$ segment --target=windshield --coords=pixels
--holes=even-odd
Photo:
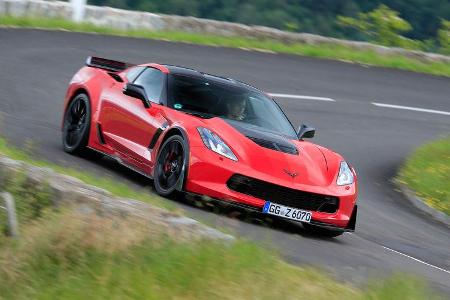
[[[226,120],[236,121],[258,127],[263,130],[278,133],[293,139],[297,139],[296,132],[287,118],[275,102],[257,90],[241,84],[230,83],[229,80],[209,75],[195,76],[173,74],[169,76],[169,88],[168,103],[169,107],[206,118],[216,117],[220,117]]]

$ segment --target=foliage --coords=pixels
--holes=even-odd
[[[17,216],[18,216],[18,222],[21,224],[41,217],[44,213],[51,205],[49,198],[49,187],[45,184],[36,184],[26,179],[25,173],[19,172],[15,174],[4,174],[4,180],[2,184],[1,189],[12,194],[14,198]],[[0,210],[0,235],[6,232],[7,229],[6,214]],[[0,205],[2,205],[1,200]]]
[[[103,5],[136,10],[142,10],[169,14],[184,15],[255,25],[263,25],[285,30],[311,33],[354,40],[367,40],[367,35],[360,31],[341,26],[336,22],[337,16],[357,17],[359,13],[367,13],[382,5],[386,6],[399,13],[399,17],[409,23],[412,28],[405,33],[405,38],[422,41],[430,41],[423,46],[428,46],[427,50],[436,50],[437,32],[441,24],[441,19],[450,20],[450,1],[436,0],[307,0],[250,0],[246,1],[232,0],[191,0],[187,1],[181,0],[88,0],[93,5]],[[410,47],[418,47],[407,40],[404,44]]]
[[[446,137],[426,144],[414,151],[400,171],[399,180],[405,183],[409,186],[422,198],[426,201],[426,203],[450,216],[450,137]]]
[[[296,267],[283,262],[277,254],[245,241],[240,241],[226,245],[206,240],[201,242],[181,241],[162,235],[146,222],[134,218],[104,217],[91,213],[82,213],[64,210],[59,213],[52,213],[24,227],[22,237],[17,241],[6,239],[0,247],[0,299],[230,299],[375,299],[434,299],[433,293],[426,288],[420,279],[399,275],[385,281],[375,280],[365,292],[336,281],[319,271],[310,267]]]
[[[49,187],[45,184],[37,184],[27,179],[24,173],[19,172],[13,176],[7,177],[4,186],[5,191],[10,192],[14,198],[19,221],[21,223],[25,221],[33,220],[39,218],[44,214],[45,210],[51,206],[51,203],[49,197]]]
[[[367,13],[359,13],[357,18],[338,16],[338,25],[354,28],[367,35],[369,40],[376,43],[387,46],[391,46],[407,48],[416,48],[419,46],[418,42],[404,37],[399,34],[410,31],[412,28],[408,22],[399,17],[399,13],[390,9],[390,8],[384,5],[380,5],[377,9]]]
[[[450,21],[444,20],[442,20],[441,27],[438,32],[438,40],[440,47],[440,51],[444,54],[450,55]]]

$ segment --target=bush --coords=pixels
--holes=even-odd
[[[407,160],[401,169],[399,175],[399,180],[408,185],[412,189],[431,206],[450,215],[450,137],[442,138],[424,145],[415,150]]]
[[[419,41],[408,39],[400,34],[412,30],[411,24],[399,17],[399,13],[382,4],[379,7],[372,11],[367,13],[359,13],[357,18],[338,16],[337,20],[338,24],[344,27],[351,27],[361,32],[367,36],[369,41],[387,46],[400,47],[408,49],[423,49],[423,44]]]

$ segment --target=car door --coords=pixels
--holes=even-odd
[[[161,104],[162,98],[165,92],[166,82],[166,75],[159,70],[151,67],[147,67],[134,79],[133,83],[143,86],[147,95],[151,102],[151,106],[147,109],[141,100],[123,94],[123,88],[126,83],[117,83],[103,95],[101,106],[99,119],[106,142],[115,150],[117,155],[128,165],[134,166],[147,173],[153,165],[151,158],[149,146],[153,137],[159,128],[167,121],[161,114]]]

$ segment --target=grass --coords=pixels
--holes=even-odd
[[[50,168],[57,172],[75,177],[88,184],[96,186],[106,190],[119,197],[130,198],[142,201],[173,211],[175,210],[175,205],[168,201],[159,197],[155,194],[149,192],[134,190],[131,187],[112,178],[99,176],[85,171],[65,167],[46,161],[35,158],[31,155],[32,150],[23,150],[19,149],[10,143],[4,138],[0,137],[0,153],[13,159],[22,161],[37,166]]]
[[[200,299],[381,299],[433,299],[433,295],[419,280],[398,275],[388,280],[374,282],[364,291],[335,281],[323,273],[311,268],[299,268],[283,262],[278,255],[243,240],[230,245],[207,241],[195,243],[177,240],[176,235],[168,237],[156,228],[150,228],[148,224],[135,219],[107,218],[92,214],[82,214],[73,210],[64,210],[57,213],[51,212],[23,226],[21,238],[17,240],[0,237],[0,299]]]
[[[450,216],[450,136],[426,144],[415,150],[405,163],[401,169],[398,177],[400,181],[406,184],[413,190],[429,205],[445,213]]]
[[[0,299],[200,299],[375,299],[437,299],[421,280],[400,274],[383,281],[375,280],[364,290],[338,282],[319,270],[309,267],[298,267],[285,263],[278,254],[267,250],[247,241],[240,240],[230,245],[212,241],[191,241],[181,240],[176,231],[161,227],[156,227],[138,218],[106,215],[98,215],[93,211],[81,211],[68,207],[54,207],[48,199],[47,186],[31,186],[20,173],[14,178],[7,178],[6,190],[14,194],[20,225],[20,239],[9,238],[0,233]],[[0,154],[40,166],[49,166],[58,171],[86,179],[105,188],[115,184],[108,179],[99,179],[85,172],[64,169],[58,166],[33,159],[24,151],[19,150],[0,138]],[[136,192],[119,189],[115,191],[123,195],[131,195]]]
[[[128,218],[113,216],[100,216],[95,213],[62,207],[54,208],[49,200],[46,186],[31,186],[20,173],[15,178],[7,178],[5,189],[14,194],[20,225],[20,239],[9,238],[0,233],[0,299],[198,299],[375,299],[437,299],[421,280],[400,274],[383,281],[375,280],[363,290],[336,281],[317,269],[293,266],[286,263],[276,254],[247,241],[240,240],[234,243],[225,245],[214,241],[182,241],[174,230],[156,227],[138,218]],[[34,160],[25,152],[15,148],[0,138],[0,153],[35,165],[51,167],[67,173],[66,169],[45,162]],[[71,170],[70,174],[93,181],[99,180],[89,174]],[[106,188],[113,183],[105,179],[98,181]],[[131,193],[119,189],[119,193]],[[0,222],[6,221],[0,217]]]
[[[228,37],[212,35],[206,35],[183,32],[172,32],[141,30],[120,30],[109,28],[96,26],[92,24],[86,23],[77,24],[70,21],[58,19],[29,18],[5,16],[0,16],[0,26],[9,26],[30,28],[57,29],[80,32],[88,32],[111,35],[164,40],[178,42],[184,42],[205,45],[250,49],[280,53],[294,54],[313,57],[349,61],[364,64],[432,74],[450,77],[450,63],[438,62],[424,62],[419,60],[398,55],[382,55],[369,50],[356,50],[349,47],[332,44],[310,45],[299,43],[292,43],[288,44],[272,40],[262,40],[240,37]]]

